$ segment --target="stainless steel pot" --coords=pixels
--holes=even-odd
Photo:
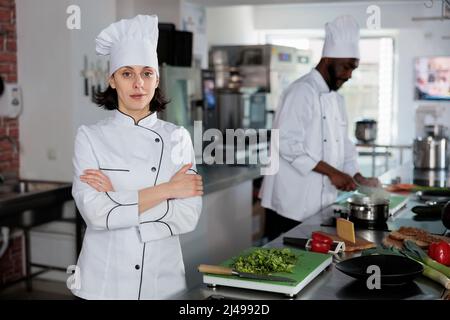
[[[388,219],[389,215],[389,199],[381,199],[383,198],[376,199],[366,196],[358,196],[354,195],[347,200],[349,212],[350,216],[359,220],[370,222],[384,222]]]
[[[377,136],[377,123],[375,120],[369,119],[362,119],[364,120],[357,121],[355,125],[355,136],[358,141],[364,143],[371,143],[375,141]]]
[[[439,137],[444,137],[446,133],[446,129],[443,125],[439,125],[435,124],[433,125],[426,125],[425,128],[425,132],[426,136]]]
[[[426,169],[444,169],[448,167],[448,140],[443,137],[435,137],[429,136],[425,138],[419,137],[414,140],[413,147],[413,159],[415,168]]]

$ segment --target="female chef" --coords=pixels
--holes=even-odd
[[[158,16],[139,15],[134,18],[113,23],[99,34],[96,40],[96,52],[101,55],[110,55],[110,76],[108,89],[97,97],[99,105],[113,112],[112,117],[90,126],[80,126],[76,136],[73,162],[74,174],[72,194],[87,227],[75,274],[77,286],[70,288],[76,296],[86,299],[163,299],[177,294],[186,288],[184,266],[179,239],[179,235],[193,230],[197,224],[202,206],[201,197],[203,193],[202,179],[196,172],[192,143],[187,130],[157,118],[157,112],[163,109],[166,103],[158,87],[159,79],[156,48],[158,39]]]

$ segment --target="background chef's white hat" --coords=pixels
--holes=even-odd
[[[157,52],[158,34],[158,17],[155,15],[138,15],[131,19],[124,19],[112,24],[99,33],[96,39],[96,51],[98,55],[110,55],[110,66],[109,75],[111,75],[118,69],[124,66],[137,65],[154,67],[159,77]]]
[[[322,57],[339,58],[360,58],[359,46],[360,30],[358,23],[351,15],[343,15],[338,17],[332,23],[326,23],[325,28],[326,35],[325,36],[325,40],[323,48]]]

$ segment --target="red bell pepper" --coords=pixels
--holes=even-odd
[[[428,250],[428,256],[434,260],[435,260],[436,254],[436,252],[437,242],[434,242],[430,244]]]
[[[333,239],[325,235],[315,232],[314,233],[313,231],[312,236],[313,241],[322,242],[330,245],[333,244]]]
[[[434,260],[438,262],[447,266],[450,266],[450,244],[444,241],[440,241],[439,243],[434,243],[430,244],[429,249],[428,255]]]
[[[318,241],[313,239],[311,243],[311,251],[315,252],[324,253],[328,253],[331,247],[331,244],[326,244],[328,243]]]

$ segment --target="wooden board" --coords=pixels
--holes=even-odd
[[[335,241],[341,241],[345,243],[345,252],[350,252],[362,250],[371,248],[376,247],[376,244],[365,239],[358,237],[356,237],[356,242],[352,243],[348,241],[342,239],[335,234],[330,234],[325,232],[319,231],[315,231],[313,232],[319,233],[323,235],[325,235],[331,238]]]
[[[403,241],[399,240],[395,240],[395,239],[389,237],[389,235],[384,238],[383,237],[382,243],[384,247],[389,248],[393,247],[399,249],[403,249]]]
[[[287,277],[296,281],[294,282],[284,282],[261,280],[242,278],[236,276],[218,275],[205,273],[203,276],[203,282],[212,285],[220,285],[240,288],[257,290],[294,295],[298,293],[302,289],[313,280],[332,263],[332,256],[328,254],[317,253],[289,248],[298,258],[297,262],[293,269],[292,273],[275,273],[272,275]],[[233,262],[233,257],[219,265],[230,267]],[[246,255],[259,248],[250,248],[238,255]]]

